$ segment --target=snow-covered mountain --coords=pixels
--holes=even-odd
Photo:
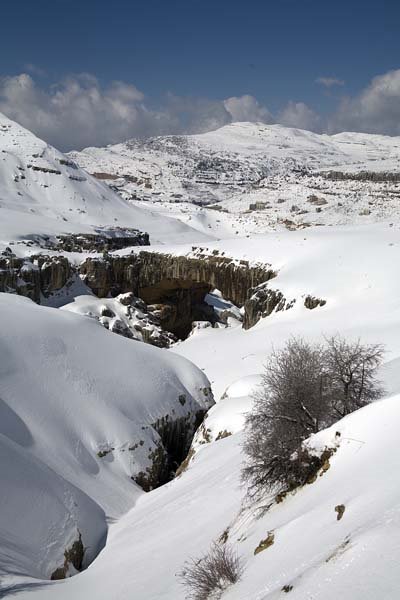
[[[8,245],[13,241],[35,241],[44,236],[51,237],[62,234],[97,233],[105,228],[109,229],[118,227],[136,229],[150,233],[151,242],[163,242],[171,239],[188,241],[206,239],[204,235],[194,231],[188,226],[139,207],[132,207],[102,182],[80,169],[76,163],[19,125],[0,114],[0,248]]]
[[[274,229],[284,226],[291,228],[302,227],[312,224],[340,224],[381,220],[398,213],[398,201],[400,193],[400,138],[356,133],[345,133],[329,136],[281,126],[249,123],[233,123],[212,132],[198,135],[155,137],[143,141],[133,140],[104,148],[88,148],[80,152],[70,153],[70,157],[87,170],[108,183],[135,206],[150,206],[162,214],[170,215],[204,232],[217,232],[220,237],[229,237]],[[205,210],[197,205],[212,207]]]

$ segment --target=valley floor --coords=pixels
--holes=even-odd
[[[134,507],[110,527],[106,546],[86,571],[63,582],[24,585],[16,595],[23,600],[69,599],[128,600],[184,599],[185,593],[176,576],[188,558],[201,556],[223,533],[240,555],[245,569],[241,580],[224,593],[223,598],[235,600],[276,600],[288,597],[298,600],[396,600],[400,587],[400,494],[398,440],[400,417],[400,283],[397,270],[400,259],[400,226],[385,223],[377,225],[345,227],[268,234],[247,239],[222,241],[206,245],[236,259],[269,262],[279,273],[269,284],[282,292],[288,300],[296,299],[291,309],[271,314],[246,331],[239,327],[197,329],[188,339],[163,352],[181,355],[195,363],[210,379],[217,402],[204,423],[207,435],[199,431],[193,443],[194,454],[187,468],[173,481],[150,493],[140,495]],[[245,491],[240,484],[241,452],[243,421],[268,353],[295,334],[314,340],[336,332],[368,342],[384,343],[386,352],[382,374],[388,397],[354,413],[309,441],[316,446],[338,444],[327,473],[266,511],[244,503]],[[326,300],[326,305],[309,311],[301,301],[307,293]],[[273,531],[274,545],[254,556],[257,545]],[[338,523],[335,505],[345,505],[344,517]],[[273,500],[266,497],[261,504],[265,507]]]

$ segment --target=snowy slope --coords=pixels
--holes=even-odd
[[[148,210],[130,206],[107,186],[83,171],[73,161],[50,146],[19,125],[0,114],[0,247],[13,240],[34,239],[38,236],[73,233],[95,232],[98,227],[122,226],[149,232],[152,241],[179,240],[189,241],[206,238],[179,222],[155,214]]]
[[[69,312],[38,306],[28,299],[0,293],[1,336],[0,341],[0,478],[2,485],[0,500],[0,575],[27,575],[46,579],[62,561],[65,548],[81,534],[84,544],[90,547],[89,558],[94,555],[106,531],[106,519],[117,517],[130,508],[143,492],[131,479],[152,464],[151,454],[158,448],[160,438],[153,425],[159,419],[193,418],[197,411],[207,409],[212,401],[206,376],[186,360],[146,344],[136,343],[106,331],[98,322]]]
[[[204,233],[201,254],[269,264],[278,274],[267,286],[282,293],[291,306],[262,319],[246,331],[236,319],[232,327],[210,328],[199,322],[188,339],[165,351],[108,333],[97,321],[77,313],[120,320],[134,328],[138,314],[129,319],[116,300],[81,297],[62,311],[40,307],[24,299],[0,293],[0,480],[4,483],[0,497],[0,597],[18,590],[21,600],[104,600],[181,600],[186,596],[175,575],[188,558],[201,556],[223,533],[245,565],[242,579],[221,597],[228,600],[397,600],[400,587],[400,489],[398,447],[400,412],[400,286],[397,267],[400,261],[399,185],[397,181],[327,180],[318,173],[326,169],[353,173],[366,171],[399,173],[399,138],[348,133],[324,136],[278,126],[234,124],[208,134],[162,138],[85,151],[72,158],[118,189],[129,205],[102,182],[59,160],[61,155],[46,146],[36,153],[30,134],[4,122],[0,139],[7,142],[5,153],[0,153],[0,217],[0,229],[19,238],[43,231],[73,231],[70,226],[95,228],[121,213],[121,225],[150,229],[135,222],[153,213],[154,232],[159,225],[165,237],[156,237],[171,254],[195,254],[191,244],[196,231]],[[265,512],[244,503],[245,491],[240,485],[244,417],[269,352],[295,334],[313,340],[338,332],[347,337],[386,345],[385,363],[381,372],[388,397],[347,417],[309,440],[310,447],[336,446],[327,473]],[[183,417],[209,405],[208,376],[217,400],[195,435],[189,458],[173,481],[145,495],[130,478],[149,466],[160,438],[152,425],[166,414]],[[88,569],[64,582],[48,582],[50,573],[63,561],[64,550],[81,534],[88,549],[87,563],[104,544],[107,531],[107,544]],[[80,204],[71,202],[80,185],[87,184],[90,212],[63,222],[66,212],[79,214]],[[50,190],[53,177],[70,180],[59,191],[57,210]],[[255,548],[273,531],[274,545],[255,555]],[[307,295],[327,301],[310,311],[303,303]],[[61,175],[28,168],[31,153],[39,169],[57,167]],[[221,210],[202,208],[192,203],[204,200],[218,203]],[[226,306],[216,292],[207,300],[221,309]],[[265,201],[269,207],[248,211],[249,202]],[[68,179],[71,171],[82,173],[87,182]],[[110,202],[98,211],[99,190]],[[344,504],[344,517],[338,522],[335,506]]]
[[[400,286],[397,274],[400,257],[400,225],[378,224],[360,227],[316,228],[303,231],[273,233],[244,240],[238,239],[208,245],[210,252],[217,249],[234,258],[270,264],[279,274],[268,283],[270,288],[280,290],[288,301],[296,299],[294,306],[288,310],[273,313],[245,332],[240,328],[212,330],[205,329],[174,347],[174,351],[188,357],[206,371],[213,385],[217,400],[232,381],[232,372],[241,376],[259,373],[272,344],[279,345],[291,335],[302,335],[313,338],[339,331],[348,336],[360,336],[367,341],[384,342],[389,350],[388,359],[400,355],[399,331],[400,327]],[[310,310],[304,307],[304,299],[307,294],[326,300],[326,305]],[[176,248],[176,252],[183,252],[183,248]]]
[[[170,356],[179,353],[194,360],[212,378],[214,390],[222,399],[210,412],[196,436],[189,466],[172,482],[138,499],[132,510],[111,527],[106,546],[88,570],[64,583],[25,590],[19,596],[24,600],[86,598],[94,595],[100,600],[124,600],[134,594],[142,600],[180,600],[186,596],[175,575],[188,558],[199,556],[227,530],[229,542],[241,556],[245,567],[242,580],[223,595],[226,599],[279,600],[287,597],[283,587],[288,585],[291,596],[297,600],[378,600],[396,600],[400,582],[397,565],[400,559],[399,530],[400,509],[398,443],[398,426],[400,419],[399,336],[400,324],[398,266],[400,258],[400,228],[381,224],[372,226],[291,232],[255,237],[244,245],[238,239],[210,245],[210,251],[219,247],[235,258],[270,262],[280,273],[269,283],[297,302],[290,310],[274,313],[246,332],[241,327],[200,330],[166,354]],[[258,382],[263,363],[273,344],[278,347],[292,334],[300,334],[311,340],[338,331],[349,337],[361,336],[364,341],[385,343],[387,352],[382,375],[388,394],[387,398],[351,415],[313,438],[310,443],[315,447],[338,445],[329,470],[313,484],[293,494],[261,516],[258,511],[243,504],[245,490],[239,486],[243,419],[251,404],[251,394]],[[311,310],[305,309],[302,299],[307,292],[327,299],[327,305]],[[254,556],[257,546],[272,530],[275,536],[274,545]],[[334,507],[345,504],[345,513],[339,523]]]
[[[196,557],[207,551],[211,542],[227,531],[229,543],[235,547],[244,565],[242,580],[227,590],[221,597],[234,600],[274,600],[286,598],[285,585],[296,600],[359,600],[396,600],[400,584],[398,562],[400,557],[399,536],[400,503],[397,434],[400,412],[399,395],[360,410],[317,436],[311,442],[317,447],[332,443],[338,430],[341,439],[328,471],[314,483],[296,492],[264,514],[243,508],[239,482],[241,433],[202,447],[186,472],[175,481],[145,497],[112,529],[107,546],[89,570],[56,587],[46,587],[21,594],[20,598],[60,599],[95,597],[99,600],[123,600],[132,595],[143,600],[180,600],[186,596],[175,576],[189,556]],[[274,532],[275,540],[272,546],[254,556],[254,551],[269,532]],[[344,517],[338,522],[335,505],[345,505]]]

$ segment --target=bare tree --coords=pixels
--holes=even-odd
[[[338,419],[381,397],[385,391],[376,377],[376,372],[382,361],[384,353],[383,346],[376,344],[364,345],[358,340],[354,342],[349,342],[338,335],[326,339],[327,348],[326,355],[327,368],[329,372],[332,397],[331,401],[332,409]]]
[[[321,466],[318,457],[310,455],[302,446],[302,442],[312,434],[334,423],[340,418],[378,398],[383,394],[383,390],[375,375],[383,357],[383,348],[379,345],[363,345],[360,341],[349,342],[338,336],[326,338],[324,345],[309,343],[300,338],[291,338],[280,351],[273,351],[266,365],[259,391],[255,395],[253,409],[246,417],[244,449],[246,459],[241,478],[247,483],[250,497],[268,492],[292,489],[307,482]]]
[[[237,582],[240,578],[243,571],[243,567],[241,561],[233,549],[227,544],[214,543],[211,547],[210,551],[199,559],[191,559],[186,562],[182,570],[178,575],[180,582],[185,588],[187,593],[186,597],[195,600],[207,600],[211,598],[217,598],[228,586]]]
[[[242,474],[243,480],[248,484],[250,495],[273,489],[277,486],[294,487],[304,482],[309,475],[310,466],[299,453],[295,454],[302,442],[312,434],[331,424],[330,395],[329,375],[325,363],[325,349],[319,344],[312,345],[301,339],[291,338],[281,351],[273,351],[266,365],[260,388],[255,397],[253,409],[246,418],[246,433],[244,448],[247,459]]]

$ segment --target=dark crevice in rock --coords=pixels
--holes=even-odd
[[[167,415],[156,421],[152,426],[159,436],[155,449],[149,453],[149,458],[152,464],[144,471],[142,471],[133,477],[134,481],[141,486],[144,491],[148,492],[167,483],[173,479],[179,467],[187,456],[196,431],[202,422],[207,411],[205,410],[200,410],[195,414],[188,414],[187,416],[176,419],[172,419]],[[182,398],[180,395],[179,400],[182,405]]]
[[[78,538],[70,547],[65,550],[64,555],[64,562],[62,566],[57,568],[51,575],[50,580],[56,580],[65,579],[68,575],[70,571],[71,567],[78,572],[82,570],[83,561],[85,552],[85,549],[82,541],[82,537],[80,531]]]

